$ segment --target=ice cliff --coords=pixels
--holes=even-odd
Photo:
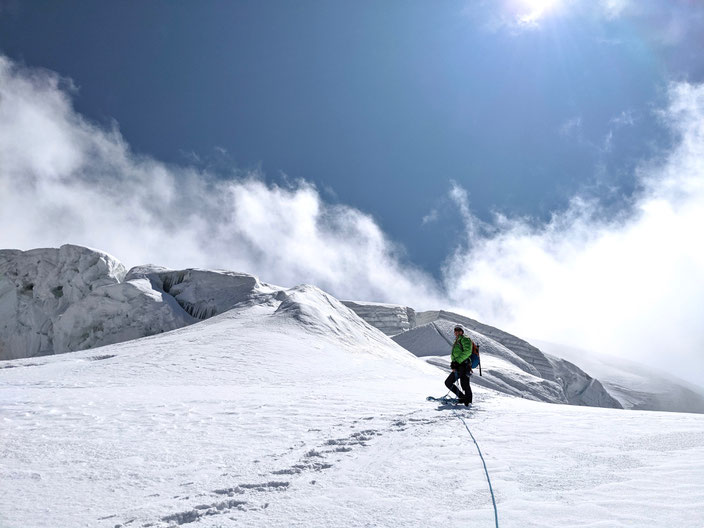
[[[255,278],[245,274],[199,270],[170,270],[154,266],[141,266],[127,272],[121,263],[107,253],[72,245],[64,245],[59,248],[37,249],[28,251],[0,250],[0,360],[55,354],[107,345],[164,332],[185,326],[227,310],[238,303],[245,302],[269,290]]]
[[[415,328],[416,324],[415,311],[411,308],[399,305],[365,302],[347,301],[343,301],[343,304],[351,309],[368,323],[380,330],[388,336],[393,336],[407,330]]]
[[[189,323],[189,319],[174,311],[167,300],[153,290],[146,280],[123,281],[127,270],[113,257],[102,252],[72,245],[65,245],[58,249],[37,249],[29,251],[0,250],[0,359],[27,357],[65,352],[119,342],[179,327]]]

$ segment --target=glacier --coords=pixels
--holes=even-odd
[[[444,372],[406,349],[329,294],[309,284],[280,289],[240,275],[230,277],[146,267],[131,279],[176,293],[193,314],[175,300],[168,305],[194,320],[173,330],[90,349],[0,362],[0,483],[0,525],[4,528],[87,527],[110,528],[244,527],[371,526],[495,526],[494,509],[483,465],[468,430],[480,445],[495,496],[499,526],[506,528],[669,526],[701,526],[704,507],[704,415],[554,404],[524,394],[522,398],[475,383],[475,403],[468,409],[425,400],[444,393]],[[544,382],[547,390],[559,391],[559,384],[538,377],[539,369],[497,341],[485,358],[486,370],[506,369],[506,377],[524,376],[527,384]],[[204,296],[210,281],[222,281],[223,288]],[[209,313],[224,310],[201,320],[192,315]],[[430,322],[440,328],[447,323],[441,318]]]
[[[482,376],[473,375],[473,383],[510,395],[547,402],[604,407],[704,412],[704,396],[672,380],[652,384],[653,390],[634,380],[632,389],[611,379],[605,384],[565,358],[543,353],[539,348],[511,334],[456,313],[442,310],[419,312],[410,307],[385,303],[346,300],[340,301],[326,293],[325,313],[310,313],[294,300],[313,285],[288,289],[264,283],[252,275],[230,271],[197,269],[173,270],[155,265],[139,265],[128,270],[114,257],[99,250],[69,244],[56,248],[0,251],[0,359],[5,360],[65,353],[95,348],[171,331],[207,320],[240,306],[269,306],[273,304],[302,323],[312,322],[312,331],[320,331],[317,322],[324,320],[329,323],[325,330],[341,340],[364,340],[370,326],[429,364],[448,371],[453,325],[462,324],[470,337],[480,345],[483,362]],[[608,375],[608,370],[599,369],[600,376]]]

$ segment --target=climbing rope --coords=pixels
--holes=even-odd
[[[495,524],[496,528],[499,528],[497,507],[494,494],[493,489],[485,460],[478,444],[474,436],[467,425],[466,421],[462,417],[457,411],[453,409],[453,413],[461,420],[472,439],[476,447],[482,462],[491,495],[494,511],[495,520]]]
[[[499,528],[498,515],[494,492],[491,482],[486,463],[480,448],[476,440],[463,417],[453,408],[453,412],[458,419],[462,422],[473,441],[476,447],[482,462],[491,495],[493,505],[495,520],[495,524],[496,528]],[[450,391],[439,399],[447,401]]]

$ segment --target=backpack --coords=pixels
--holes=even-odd
[[[482,376],[481,369],[481,365],[479,353],[479,347],[472,339],[468,338],[471,343],[472,347],[471,354],[469,358],[470,362],[470,368],[473,369],[479,367],[480,376]],[[459,342],[460,348],[464,351],[461,340]]]
[[[470,356],[471,366],[472,369],[479,367],[481,377],[481,366],[479,352],[479,347],[474,341],[470,340],[472,343],[472,351]]]

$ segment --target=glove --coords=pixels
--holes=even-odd
[[[450,366],[453,371],[455,370],[460,366],[454,361],[452,361]]]

